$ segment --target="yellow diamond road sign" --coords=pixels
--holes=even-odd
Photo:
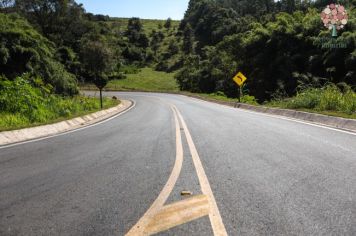
[[[241,87],[247,79],[240,71],[233,79],[237,84],[237,85]]]

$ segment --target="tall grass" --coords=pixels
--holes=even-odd
[[[73,98],[67,97],[53,96],[50,98],[45,100],[42,106],[34,108],[31,112],[27,113],[16,112],[0,111],[0,131],[13,130],[22,128],[35,126],[57,122],[62,120],[69,119],[80,116],[90,113],[95,112],[100,110],[100,104],[98,98],[92,98],[80,96],[74,97]],[[116,105],[119,103],[117,101],[109,99],[104,99],[104,108],[108,108]]]
[[[356,94],[350,87],[346,86],[342,89],[338,88],[335,84],[330,84],[322,88],[308,88],[298,93],[295,97],[287,99],[281,100],[273,101],[268,104],[269,105],[292,109],[308,109],[318,111],[329,111],[340,112],[345,113],[351,115],[356,113]]]
[[[21,78],[17,78],[16,80],[12,81],[2,79],[0,82],[0,131],[16,129],[44,124],[52,123],[57,121],[75,117],[100,110],[100,104],[98,99],[81,96],[67,97],[56,95],[43,91],[44,87],[34,87],[28,80]],[[113,106],[118,102],[110,99],[105,99],[104,104],[105,108]]]

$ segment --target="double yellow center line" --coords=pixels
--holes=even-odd
[[[171,105],[174,117],[176,132],[176,160],[171,174],[166,184],[157,198],[148,210],[126,235],[131,236],[150,235],[164,231],[208,215],[213,229],[214,235],[225,236],[227,233],[220,214],[217,204],[206,175],[198,153],[188,128],[181,114],[175,105]],[[165,204],[175,185],[181,172],[183,161],[183,150],[181,128],[183,128],[196,171],[203,194],[196,196],[168,205]]]

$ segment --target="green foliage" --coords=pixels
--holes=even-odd
[[[47,123],[59,119],[72,117],[95,111],[99,109],[99,104],[97,99],[77,96],[75,97],[62,97],[51,93],[51,86],[47,84],[47,86],[40,78],[31,78],[27,75],[23,77],[18,77],[11,81],[4,78],[0,78],[0,130],[6,130],[16,128],[20,128],[38,124]],[[115,104],[111,101],[105,101],[105,106],[111,106]]]
[[[120,70],[121,71],[125,74],[137,74],[141,72],[141,70],[135,65],[125,65],[121,67]]]
[[[34,112],[41,107],[44,100],[44,98],[40,89],[34,89],[31,85],[28,79],[17,78],[13,81],[6,80],[4,77],[0,81],[0,111],[6,111],[12,113],[17,113],[26,114],[30,120],[33,120],[35,116]]]
[[[349,14],[349,22],[344,30],[339,33],[339,37],[334,43],[346,43],[347,48],[321,48],[320,38],[330,38],[330,32],[325,29],[320,19],[320,10],[313,8],[314,3],[298,3],[294,1],[281,1],[277,3],[270,1],[239,1],[221,0],[217,1],[201,0],[191,0],[186,14],[181,24],[180,29],[183,36],[183,44],[187,41],[184,37],[187,30],[193,32],[193,38],[195,51],[192,56],[184,56],[183,68],[177,74],[177,80],[181,89],[196,92],[209,93],[222,90],[229,97],[237,97],[237,87],[231,80],[237,71],[242,71],[248,78],[246,85],[249,94],[253,95],[260,102],[272,99],[277,94],[285,96],[294,96],[301,88],[301,81],[305,80],[305,77],[317,80],[312,83],[318,88],[330,82],[336,84],[343,82],[353,87],[356,83],[356,66],[355,57],[356,33],[355,8],[350,5]],[[187,55],[191,50],[183,50]]]
[[[178,91],[178,87],[175,79],[174,78],[174,73],[170,73],[160,72],[155,71],[150,68],[142,68],[139,73],[131,74],[127,74],[127,79],[115,80],[109,81],[107,88],[110,90],[120,90],[120,91],[124,90],[151,91],[173,92]]]
[[[142,29],[145,34],[149,36],[152,31],[161,31],[163,25],[166,21],[167,20],[147,19],[140,19],[140,21],[142,25]],[[109,21],[106,22],[111,30],[112,31],[122,32],[126,32],[127,30],[128,23],[131,18],[119,18],[111,17]],[[180,22],[181,21],[172,20],[172,28],[177,27],[179,26]],[[168,32],[164,31],[164,35]],[[161,30],[159,26],[159,24],[161,26]]]
[[[11,80],[25,73],[30,73],[31,77],[42,77],[45,84],[51,84],[55,92],[63,94],[76,94],[76,76],[79,80],[96,83],[101,89],[111,79],[119,80],[126,87],[136,88],[142,86],[136,84],[137,80],[130,80],[131,74],[140,75],[138,68],[149,66],[159,71],[174,72],[180,89],[195,92],[213,94],[219,91],[230,98],[237,98],[238,90],[231,78],[240,70],[249,78],[243,92],[254,97],[246,97],[246,102],[263,102],[271,99],[298,96],[305,107],[312,107],[319,103],[317,92],[304,93],[307,89],[314,88],[319,91],[327,84],[335,84],[344,83],[354,88],[356,84],[356,12],[353,1],[339,1],[348,7],[349,21],[344,30],[339,32],[339,36],[333,43],[347,43],[347,48],[321,48],[321,38],[330,38],[330,33],[320,22],[320,10],[330,2],[322,0],[314,1],[274,0],[191,0],[184,18],[181,22],[170,20],[143,20],[136,18],[124,19],[86,13],[82,6],[73,0],[25,0],[13,1],[5,0],[0,2],[1,11],[7,14],[0,14],[0,65],[1,73]],[[337,106],[347,107],[346,103],[321,103],[325,109],[333,109]],[[19,17],[8,12],[16,12],[27,20]],[[127,85],[129,80],[134,86]],[[146,81],[158,82],[152,79]],[[150,70],[145,73],[152,74]]]
[[[104,43],[100,41],[87,41],[89,42],[84,42],[82,47],[81,54],[82,60],[84,64],[84,67],[88,73],[94,76],[104,73],[111,69],[112,63],[112,55],[110,50],[105,43]]]
[[[1,26],[0,31],[0,67],[1,73],[11,80],[25,73],[31,73],[32,75],[42,77],[46,83],[51,83],[57,93],[69,94],[72,95],[78,92],[76,84],[76,80],[74,76],[66,71],[63,65],[56,60],[54,45],[55,45],[42,36],[36,31],[23,19],[17,15],[6,15],[0,13],[0,22]]]
[[[171,27],[172,25],[172,19],[170,18],[168,18],[165,23],[164,26],[168,31]]]
[[[145,62],[146,58],[146,50],[142,48],[134,46],[129,46],[125,48],[122,54],[128,61],[130,63],[142,64]]]
[[[258,103],[255,97],[253,96],[247,95],[245,95],[241,97],[241,102],[244,103],[252,105],[258,105]]]
[[[196,68],[200,67],[199,66],[199,57],[197,56],[189,56],[185,59],[183,68],[177,73],[175,77],[179,85],[180,89],[180,90],[194,92],[198,93],[203,91],[199,88],[199,83],[200,77],[199,72]]]
[[[242,0],[238,1],[222,0],[217,0],[218,3],[226,8],[231,8],[237,11],[241,16],[245,15],[249,15],[258,16],[275,11],[274,1],[272,0]],[[285,5],[286,2],[295,2],[293,1],[289,1],[281,0],[282,4]]]
[[[181,47],[180,42],[176,37],[177,28],[179,24],[179,21],[170,20],[171,25],[170,29],[164,28],[159,29],[159,25],[163,25],[166,21],[162,20],[152,20],[133,18],[128,19],[124,18],[108,18],[103,19],[94,15],[90,15],[90,19],[95,20],[95,22],[94,32],[84,35],[84,38],[88,38],[91,40],[98,40],[90,36],[89,34],[100,35],[101,39],[99,40],[104,40],[114,54],[114,59],[117,64],[126,65],[133,65],[141,67],[148,66],[154,66],[154,64],[164,60],[162,56],[172,48],[168,49],[169,41],[176,41],[176,46]],[[84,72],[79,76],[86,81],[87,77]],[[176,61],[176,58],[170,58],[169,64],[174,64],[173,61]],[[178,51],[174,56],[179,55]],[[169,68],[173,68],[170,65]]]
[[[148,47],[149,41],[146,35],[143,31],[143,27],[141,22],[139,18],[131,18],[128,22],[127,30],[126,32],[126,36],[128,39],[130,44],[135,46],[138,47],[144,48]]]
[[[194,41],[193,30],[190,24],[189,23],[185,26],[183,34],[183,42],[182,51],[187,54],[189,54],[193,53],[194,47]]]
[[[225,102],[236,103],[238,100],[235,98],[230,98],[225,95],[222,91],[220,91],[213,93],[209,94],[203,93],[195,93],[183,92],[183,94],[194,97],[199,98],[205,100],[217,102]],[[241,98],[241,102],[252,105],[258,105],[257,101],[256,100],[253,96],[246,95]]]
[[[84,15],[85,11],[82,6],[78,4],[73,0],[16,0],[14,9],[18,13],[23,16],[40,32],[49,39],[59,45],[65,45],[73,47],[78,47],[77,43],[83,35],[91,31],[93,26],[85,19]]]
[[[309,109],[319,111],[330,111],[343,112],[348,114],[352,114],[356,113],[356,94],[349,86],[345,86],[343,91],[335,85],[330,84],[322,88],[308,88],[300,92],[294,97],[289,99],[284,100],[279,100],[271,102],[270,105],[293,109]]]

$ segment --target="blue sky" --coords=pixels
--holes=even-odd
[[[189,0],[76,0],[77,3],[82,3],[87,12],[90,12],[96,14],[101,14],[108,15],[114,17],[123,17],[127,18],[132,17],[139,17],[143,19],[166,19],[170,17],[173,19],[178,20],[182,19],[187,8]]]

